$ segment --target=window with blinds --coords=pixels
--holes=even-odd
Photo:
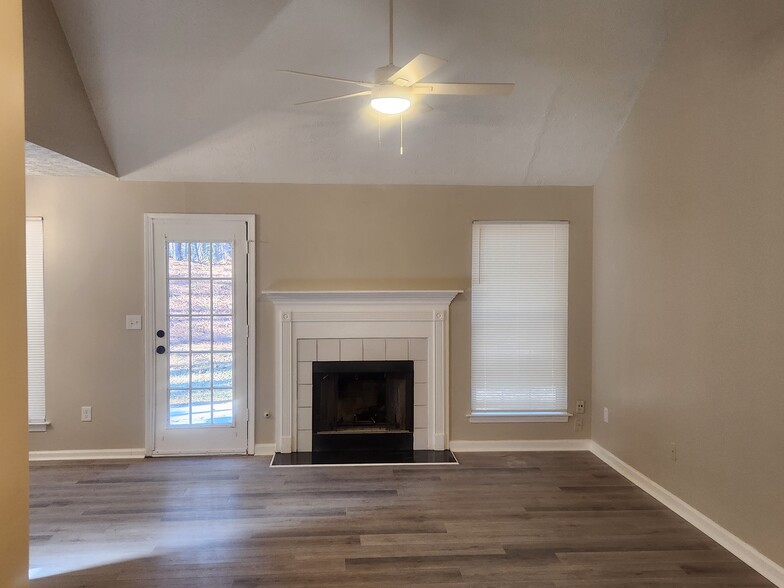
[[[472,255],[472,417],[502,417],[506,416],[539,417],[544,420],[567,420],[567,346],[569,222],[475,222],[473,226]]]
[[[28,418],[31,430],[46,430],[45,408],[45,378],[44,367],[45,363],[44,344],[44,298],[43,265],[43,218],[28,217],[26,224],[26,265],[27,311],[28,369]]]

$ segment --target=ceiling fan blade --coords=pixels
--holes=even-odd
[[[360,92],[344,95],[337,96],[323,99],[320,99],[297,103],[293,104],[296,106],[323,102],[327,102],[345,99],[348,98],[360,96],[366,96],[372,94],[369,90]]]
[[[443,66],[448,62],[446,60],[426,54],[420,54],[387,79],[398,86],[411,86]]]
[[[514,83],[422,83],[414,85],[414,91],[416,94],[443,95],[494,95],[498,96],[511,94],[515,87]]]
[[[289,73],[299,75],[313,77],[335,81],[357,85],[364,87],[371,88],[376,86],[376,84],[368,82],[347,79],[299,71],[284,69],[280,69],[279,72]]]

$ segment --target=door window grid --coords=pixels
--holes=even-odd
[[[169,343],[168,426],[222,426],[233,425],[233,306],[232,302],[233,244],[229,242],[202,243],[181,241],[167,243],[167,286]]]

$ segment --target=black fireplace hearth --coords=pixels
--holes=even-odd
[[[414,366],[413,361],[334,361],[330,362],[313,362],[313,401],[312,446],[313,452],[338,451],[413,451],[413,380]]]

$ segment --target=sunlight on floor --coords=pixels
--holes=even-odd
[[[38,579],[78,572],[130,561],[164,557],[175,552],[186,552],[233,540],[238,537],[238,530],[229,531],[210,527],[208,537],[203,536],[203,523],[193,523],[167,529],[151,529],[149,535],[143,540],[112,540],[52,544],[37,546],[31,544],[29,579]],[[121,535],[123,531],[118,527],[117,532]],[[183,533],[188,538],[183,540]]]
[[[136,559],[140,559],[151,556],[154,549],[149,543],[104,543],[100,544],[92,543],[79,543],[69,546],[59,545],[55,554],[50,548],[46,556],[36,557],[34,547],[31,551],[31,563],[35,563],[35,567],[29,568],[29,579],[36,579],[70,573]]]

